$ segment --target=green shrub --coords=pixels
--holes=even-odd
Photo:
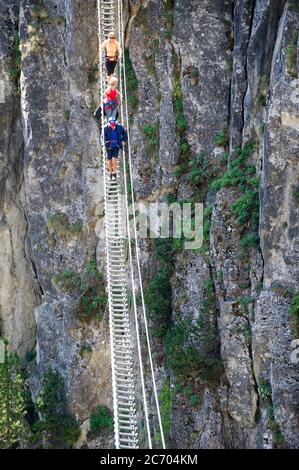
[[[36,356],[36,351],[27,351],[25,355],[25,360],[28,362],[30,362],[34,360]]]
[[[226,147],[228,146],[229,142],[229,138],[227,130],[222,130],[217,132],[216,133],[214,139],[214,143],[219,146],[227,148]]]
[[[280,447],[284,442],[284,438],[282,432],[280,428],[279,423],[275,422],[274,422],[272,426],[272,435],[273,443],[274,447]]]
[[[80,218],[74,223],[70,225],[69,219],[67,214],[62,212],[57,212],[52,214],[48,217],[47,224],[48,230],[63,238],[67,237],[73,234],[78,234],[82,232],[83,228],[83,222]]]
[[[67,120],[71,119],[70,118],[70,111],[69,110],[65,110],[63,114],[64,115],[64,119]]]
[[[166,196],[166,200],[169,205],[177,201],[177,200],[176,196],[172,193],[168,193]]]
[[[236,218],[237,223],[241,225],[247,224],[248,233],[244,233],[240,242],[243,249],[257,245],[259,240],[258,234],[259,214],[259,187],[260,181],[259,177],[255,175],[256,171],[255,166],[246,164],[246,161],[254,147],[254,143],[246,143],[242,149],[237,149],[236,158],[230,162],[230,166],[223,176],[213,181],[210,186],[211,191],[217,191],[225,187],[237,187],[242,194],[239,196],[231,206],[232,212]]]
[[[187,141],[185,139],[181,144],[180,148],[183,155],[188,155],[190,151],[190,147]]]
[[[193,377],[200,376],[202,380],[209,382],[217,380],[222,372],[222,365],[219,357],[215,356],[215,347],[214,343],[215,339],[213,334],[207,335],[204,340],[202,335],[204,328],[208,329],[206,325],[201,324],[193,325],[185,321],[178,322],[169,329],[165,337],[166,365],[174,371],[175,375],[183,380]],[[196,345],[199,339],[199,335],[201,335],[201,341],[210,342],[209,351],[205,354],[199,351]],[[191,396],[192,389],[189,391]],[[186,388],[184,391],[186,395]]]
[[[243,249],[247,249],[251,247],[257,247],[259,244],[259,236],[257,233],[253,232],[246,233],[248,234],[243,235],[240,241],[240,243]]]
[[[270,382],[263,379],[260,379],[258,390],[260,398],[264,401],[268,402],[272,400],[272,387]]]
[[[233,203],[231,207],[232,211],[236,218],[237,224],[242,225],[249,221],[254,214],[255,220],[258,216],[259,212],[259,196],[257,191],[248,189]]]
[[[157,124],[147,124],[143,126],[143,130],[142,128],[144,134],[148,140],[147,142],[150,146],[158,148],[159,146],[159,125]]]
[[[125,49],[124,57],[125,59],[126,81],[126,86],[130,108],[131,113],[133,113],[137,110],[139,102],[137,94],[139,82],[135,73],[128,49]]]
[[[298,31],[294,31],[292,34],[290,42],[287,48],[286,49],[286,58],[287,72],[294,78],[298,77],[297,76],[297,47],[298,35]]]
[[[189,168],[188,181],[193,185],[198,185],[202,180],[204,176],[205,170],[205,168],[207,164],[205,157],[205,152],[201,150],[199,157],[195,160],[191,160],[189,164]]]
[[[191,334],[190,327],[186,323],[181,321],[172,326],[167,332],[165,339],[166,365],[172,369],[177,376],[186,379],[188,376],[193,374],[195,370],[197,371],[200,364],[202,363],[203,359],[202,355],[194,345],[190,344],[189,338],[190,332]]]
[[[258,98],[258,103],[262,106],[266,106],[268,96],[269,92],[269,77],[266,75],[264,75],[260,77],[260,79],[258,87],[258,95],[257,100]]]
[[[11,57],[9,62],[8,73],[10,78],[14,84],[15,87],[18,92],[20,91],[20,82],[21,66],[22,56],[20,48],[20,38],[19,31],[15,31],[13,35],[12,49],[11,53]]]
[[[268,406],[267,411],[267,420],[271,422],[273,422],[275,419],[274,411],[274,407],[272,401],[271,402]]]
[[[83,321],[94,319],[101,320],[108,301],[108,296],[106,290],[106,284],[104,275],[98,271],[96,258],[92,258],[86,265],[80,278],[80,291],[81,295],[79,304],[78,315],[79,319]]]
[[[157,270],[156,274],[153,279],[149,282],[145,292],[145,302],[148,310],[149,318],[154,322],[154,328],[152,331],[153,336],[161,337],[165,335],[170,322],[172,309],[171,308],[171,288],[170,279],[171,269],[168,267],[163,267]]]
[[[189,398],[189,404],[192,406],[196,406],[200,404],[201,400],[200,396],[198,395],[191,395]]]
[[[203,242],[202,246],[198,249],[197,249],[192,250],[196,253],[202,254],[206,253],[209,250],[210,244],[211,220],[212,213],[214,205],[212,203],[211,205],[205,208],[204,207],[203,216]]]
[[[233,58],[231,54],[229,54],[225,59],[226,69],[228,72],[232,72],[233,68]]]
[[[295,338],[299,338],[299,290],[293,297],[291,301],[291,305],[289,309],[289,313],[291,324],[291,331]]]
[[[196,201],[200,200],[204,200],[206,196],[211,185],[211,181],[215,180],[216,176],[221,170],[221,165],[223,165],[223,161],[221,161],[216,164],[206,158],[205,151],[201,149],[199,156],[189,162],[188,179],[189,183],[196,189]]]
[[[180,112],[177,112],[175,115],[177,128],[179,133],[184,133],[182,132],[186,131],[187,127],[186,119],[185,118],[184,113]]]
[[[106,406],[102,405],[100,405],[96,410],[96,411],[91,414],[90,419],[90,428],[92,432],[96,434],[107,431],[112,431],[113,429],[114,423],[113,416],[111,412]]]
[[[50,367],[44,374],[42,378],[42,390],[39,395],[36,403],[37,409],[41,415],[41,420],[34,425],[33,428],[36,443],[43,438],[46,442],[46,446],[52,448],[60,448],[71,447],[78,439],[80,435],[80,428],[78,423],[70,416],[66,414],[65,409],[66,402],[64,392],[64,384],[63,379],[59,372],[54,370]]]
[[[8,344],[7,340],[2,338],[5,347],[4,356],[4,362],[0,364],[0,448],[8,449],[10,448],[17,447],[21,439],[24,435],[25,427],[24,422],[25,410],[24,387],[24,379],[21,371],[20,360],[16,354],[8,352],[7,348]]]
[[[68,268],[63,268],[59,273],[54,276],[52,280],[54,284],[58,289],[59,290],[63,292],[72,291],[78,288],[78,287],[80,283],[80,279],[73,271]]]
[[[248,323],[242,327],[242,332],[246,341],[250,344],[252,340],[252,329],[250,323]]]
[[[80,219],[79,218],[76,222],[70,225],[70,229],[71,233],[75,233],[78,234],[82,232],[83,228],[83,221]]]
[[[258,128],[260,133],[260,134],[264,134],[265,130],[265,123],[261,123]]]
[[[183,380],[185,380],[196,377],[200,377],[202,381],[211,382],[218,381],[219,377],[222,372],[222,366],[219,354],[219,347],[217,338],[214,318],[216,306],[214,284],[212,279],[208,278],[204,283],[203,303],[199,318],[196,323],[185,320],[178,321],[168,329],[164,342],[166,355],[166,365],[172,369],[176,376]],[[198,344],[202,344],[204,352],[198,351]],[[190,384],[190,396],[195,394]],[[185,395],[187,390],[184,390]]]
[[[292,11],[299,12],[299,4],[298,0],[290,0],[289,3],[289,10]]]
[[[78,317],[80,321],[97,320],[101,320],[107,304],[108,300],[106,289],[106,283],[104,275],[98,271],[96,259],[92,258],[85,266],[81,275],[78,275],[68,268],[62,269],[58,274],[53,277],[53,283],[61,292],[76,291],[79,297],[80,297],[78,303]]]
[[[167,446],[170,440],[171,424],[171,409],[172,397],[170,385],[169,380],[166,379],[163,384],[160,392],[158,398],[159,398],[161,418],[165,441]]]
[[[224,187],[228,187],[235,186],[245,183],[249,177],[251,175],[255,172],[255,168],[249,165],[245,165],[245,163],[252,151],[254,147],[253,143],[250,142],[245,144],[243,148],[238,148],[236,151],[236,158],[230,162],[230,167],[224,174],[221,178],[215,180],[211,183],[210,187],[213,191],[217,191]]]
[[[49,16],[49,14],[42,0],[39,0],[39,3],[32,5],[31,10],[31,15],[38,20],[43,20],[48,18]]]

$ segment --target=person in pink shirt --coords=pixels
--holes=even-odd
[[[116,77],[112,77],[109,81],[109,85],[107,89],[105,91],[102,98],[104,102],[104,108],[105,114],[107,121],[108,121],[110,117],[116,118],[117,117],[118,109],[118,105],[119,103],[118,98],[122,99],[122,97],[121,93],[117,90],[117,86],[118,80]]]

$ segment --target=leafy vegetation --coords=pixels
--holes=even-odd
[[[204,300],[200,316],[195,324],[186,320],[177,321],[168,331],[165,338],[166,364],[173,370],[177,377],[185,381],[191,378],[200,377],[203,381],[212,382],[218,379],[222,371],[222,364],[219,356],[218,343],[215,325],[213,319],[215,312],[215,300],[214,285],[212,279],[208,279],[204,284]],[[200,343],[203,347],[201,352],[197,347]]]
[[[71,119],[70,118],[70,111],[69,110],[65,110],[63,114],[64,115],[64,119],[67,120]]]
[[[258,245],[259,239],[258,233],[259,211],[259,178],[255,175],[256,171],[254,166],[246,164],[247,159],[251,153],[254,147],[254,143],[246,143],[242,149],[238,149],[236,153],[236,158],[230,162],[229,169],[223,174],[221,178],[216,179],[211,183],[210,187],[212,191],[217,191],[224,187],[237,187],[241,194],[230,207],[236,219],[237,224],[242,225],[247,225],[246,229],[240,242],[241,246],[245,249],[249,247]]]
[[[153,321],[154,326],[151,333],[155,336],[161,337],[166,334],[170,322],[171,312],[171,288],[170,279],[171,269],[167,266],[163,266],[158,269],[153,279],[149,283],[146,289],[144,298],[148,309],[149,318]]]
[[[144,125],[142,129],[143,133],[146,138],[146,150],[148,154],[152,156],[157,160],[159,159],[160,139],[160,133],[159,124],[154,124],[148,123]],[[150,172],[151,174],[151,169]]]
[[[214,143],[217,145],[225,148],[228,147],[229,141],[228,133],[226,129],[216,132],[214,139]]]
[[[160,392],[158,397],[159,399],[161,416],[162,424],[166,445],[168,445],[170,439],[171,423],[171,410],[172,396],[169,379],[166,379],[163,384]]]
[[[38,20],[43,20],[48,18],[49,16],[49,14],[42,0],[39,0],[37,4],[32,5],[31,10],[31,16]]]
[[[215,179],[220,170],[222,162],[219,162],[219,164],[209,161],[206,157],[204,150],[202,150],[197,158],[189,162],[188,181],[195,187],[197,192],[196,197],[197,195],[198,200],[203,199],[207,194],[209,187],[209,183]]]
[[[57,275],[53,277],[53,282],[58,289],[63,292],[72,291],[76,292],[79,296],[78,307],[78,318],[82,321],[88,321],[93,319],[98,321],[101,320],[102,316],[107,304],[108,299],[106,291],[106,284],[104,275],[98,271],[96,259],[92,258],[85,266],[81,275],[78,275],[68,268],[62,269]]]
[[[106,406],[102,405],[101,405],[91,414],[90,419],[90,427],[91,431],[95,434],[98,434],[102,432],[112,431],[113,429],[114,423],[113,416],[111,412]]]
[[[173,12],[174,0],[163,0],[164,11],[162,14],[165,18],[165,31],[164,35],[165,39],[169,39],[172,37],[173,27]]]
[[[36,351],[27,351],[25,355],[25,360],[28,362],[30,362],[34,360],[36,356]]]
[[[259,209],[259,205],[258,192],[253,189],[247,189],[242,196],[241,196],[232,204],[231,208],[234,215],[235,215],[237,224],[242,225],[252,218],[254,219],[254,226],[257,225]],[[243,244],[246,243],[243,239]],[[247,241],[248,244],[248,238]]]
[[[159,147],[159,125],[157,124],[145,124],[142,129],[144,134],[148,140],[147,141],[148,144],[156,149],[160,148]]]
[[[231,187],[241,185],[247,182],[248,177],[255,173],[255,168],[250,165],[245,165],[246,161],[250,155],[254,147],[253,143],[250,142],[245,144],[241,150],[240,148],[236,150],[236,158],[230,162],[229,169],[224,173],[222,177],[215,180],[211,183],[210,188],[215,192],[219,190],[224,187]]]
[[[289,74],[290,74],[292,78],[296,78],[297,76],[297,47],[298,35],[298,31],[294,31],[292,34],[290,42],[287,48],[286,49],[286,60],[287,70]]]
[[[4,353],[4,363],[0,363],[0,448],[8,448],[17,447],[19,442],[23,435],[25,430],[24,423],[25,409],[24,386],[24,380],[21,371],[20,362],[17,355],[7,351],[8,341],[4,339],[5,350]]]
[[[180,71],[176,70],[173,80],[173,98],[175,115],[177,130],[179,134],[183,134],[186,130],[187,126],[184,114],[183,100],[182,87],[181,82]]]
[[[80,284],[80,279],[73,271],[68,268],[63,268],[58,274],[53,277],[53,281],[57,288],[62,291],[65,292],[74,290],[78,288]]]
[[[138,106],[139,102],[137,93],[138,91],[138,80],[134,70],[133,66],[128,49],[125,49],[124,56],[125,60],[126,74],[126,85],[130,110],[132,114],[137,111]]]
[[[57,212],[52,214],[48,217],[47,226],[50,231],[63,238],[67,237],[73,234],[80,234],[83,229],[83,221],[79,218],[74,224],[70,224],[69,220],[68,215],[62,212]]]
[[[41,420],[34,424],[32,428],[33,434],[33,440],[36,444],[41,441],[45,442],[46,447],[53,448],[67,448],[72,446],[78,439],[80,435],[80,428],[78,423],[70,416],[65,411],[66,402],[64,392],[64,384],[63,379],[59,372],[54,370],[50,367],[44,374],[42,380],[42,390],[39,395],[36,404],[37,409],[41,415]]]
[[[259,383],[258,391],[261,399],[267,402],[271,401],[272,397],[272,388],[270,382],[263,379],[261,379]]]
[[[289,3],[289,7],[290,11],[292,11],[299,12],[299,4],[298,0],[290,0]]]
[[[8,73],[10,78],[14,84],[15,88],[19,93],[20,89],[20,82],[21,66],[22,56],[20,48],[20,38],[19,31],[15,31],[13,35],[12,49],[11,53],[11,57],[9,63]]]
[[[294,294],[294,295],[291,301],[291,304],[289,309],[289,313],[291,324],[291,331],[295,338],[299,338],[299,291]]]
[[[166,364],[173,370],[176,376],[183,380],[199,377],[204,381],[210,382],[216,380],[222,371],[222,367],[220,359],[211,353],[203,353],[198,350],[198,342],[202,328],[200,324],[190,326],[190,322],[185,321],[181,321],[172,326],[168,331],[165,338]]]
[[[258,87],[258,95],[257,99],[259,104],[262,106],[266,106],[268,96],[269,92],[269,77],[266,75],[262,75],[264,76],[261,76]]]
[[[98,271],[96,259],[94,258],[88,262],[84,269],[80,279],[80,287],[81,299],[80,299],[78,315],[80,320],[90,320],[92,319],[101,320],[102,316],[107,304],[108,300],[104,275]]]

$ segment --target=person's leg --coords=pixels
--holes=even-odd
[[[116,61],[111,61],[107,60],[106,63],[107,72],[108,78],[109,80],[113,75],[116,64]]]
[[[116,178],[118,166],[118,160],[119,148],[115,148],[114,150],[113,148],[113,159],[112,157],[113,173],[114,177]]]
[[[106,120],[108,121],[109,119],[112,115],[112,111],[113,111],[111,107],[110,106],[107,110],[106,108],[105,114],[106,112]]]
[[[116,101],[115,104],[115,105],[111,112],[113,114],[111,114],[117,121],[118,115],[118,105]]]
[[[112,69],[112,76],[114,74],[117,63],[117,60],[116,60],[112,62],[111,71]]]
[[[110,174],[111,176],[113,168],[112,161],[112,155],[111,150],[108,150],[107,153],[107,167],[108,171]]]
[[[112,160],[113,170],[113,174],[116,175],[117,173],[117,166],[118,166],[117,164],[118,160],[117,158],[113,158]]]
[[[108,77],[110,77],[111,73],[111,69],[110,62],[107,58],[106,60],[106,69]]]

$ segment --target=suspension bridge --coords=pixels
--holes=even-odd
[[[103,137],[105,121],[102,108],[102,151],[105,213],[105,244],[107,264],[107,287],[108,291],[111,355],[112,383],[115,442],[116,449],[165,448],[165,442],[154,373],[141,273],[135,214],[134,191],[130,142],[130,135],[127,98],[125,58],[123,53],[118,65],[118,73],[122,99],[119,104],[120,122],[125,125],[128,133],[128,150],[123,152],[116,179],[111,179],[106,167],[106,150]],[[123,52],[124,51],[123,5],[121,0],[97,0],[99,36],[100,92],[102,97],[108,85],[104,54],[100,47],[110,32],[115,30]],[[129,184],[131,188],[131,199],[133,218],[133,234],[130,233],[128,191]],[[136,286],[138,286],[141,298],[141,307],[137,309]],[[123,198],[125,202],[123,209]]]

